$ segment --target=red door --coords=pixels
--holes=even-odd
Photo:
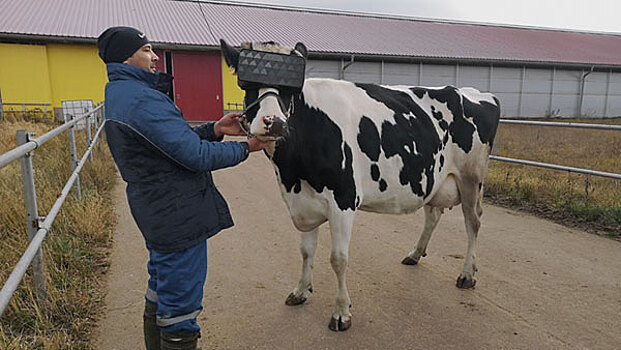
[[[218,120],[222,115],[222,88],[221,65],[221,58],[219,54],[182,52],[172,52],[172,64],[174,80],[174,99],[176,104],[181,110],[184,116],[187,121],[199,121]]]

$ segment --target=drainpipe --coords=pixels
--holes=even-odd
[[[593,73],[594,67],[593,65],[590,70],[591,71],[585,72],[584,71],[581,77],[581,86],[579,102],[579,107],[578,109],[579,113],[578,117],[582,117],[583,115],[583,106],[584,94],[585,84],[587,76]]]
[[[350,62],[347,62],[349,63],[343,65],[344,61],[341,61],[342,66],[341,69],[341,75],[340,79],[344,80],[344,78],[345,70],[354,63],[354,55],[351,55]]]

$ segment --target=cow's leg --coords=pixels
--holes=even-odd
[[[314,264],[314,260],[317,244],[317,240],[319,228],[315,228],[314,230],[307,232],[301,232],[301,239],[300,248],[303,260],[301,277],[298,285],[289,295],[286,301],[286,305],[298,305],[305,302],[312,292],[312,271]]]
[[[426,249],[433,231],[437,225],[441,216],[442,212],[441,208],[425,205],[424,208],[425,218],[424,227],[415,249],[410,252],[407,257],[402,260],[402,264],[409,265],[416,265],[420,259],[422,257],[426,256]]]
[[[351,315],[350,311],[351,303],[346,283],[346,270],[348,263],[348,252],[355,212],[347,212],[330,219],[330,223],[332,242],[330,262],[337,278],[337,292],[335,300],[335,308],[331,320],[329,324],[329,328],[334,331],[343,331],[348,329],[351,325]]]
[[[478,232],[480,228],[480,216],[482,215],[481,200],[481,191],[478,181],[464,181],[460,189],[462,203],[462,207],[468,239],[468,245],[467,252],[461,275],[457,279],[456,285],[460,288],[471,288],[475,286],[476,282],[474,276],[476,269],[476,258],[475,254]]]

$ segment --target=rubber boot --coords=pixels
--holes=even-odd
[[[201,350],[197,347],[198,343],[198,338],[200,338],[200,332],[178,332],[172,333],[162,332],[160,333],[161,341],[161,350]]]
[[[160,345],[161,342],[160,337],[160,331],[156,324],[156,320],[157,304],[145,302],[145,308],[143,318],[143,327],[145,344],[147,350],[161,350]]]

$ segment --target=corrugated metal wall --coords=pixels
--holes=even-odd
[[[322,60],[310,59],[307,66],[307,77],[316,77],[344,79],[349,81],[393,85],[408,85],[437,86],[452,85],[460,87],[470,86],[480,90],[493,92],[501,101],[503,117],[547,117],[551,116],[572,117],[582,116],[587,117],[614,117],[621,116],[621,73],[609,71],[570,70],[566,69],[521,67],[498,67],[490,65],[448,65],[420,63],[364,62],[342,60]],[[584,81],[584,89],[582,85],[582,77],[589,72]]]

